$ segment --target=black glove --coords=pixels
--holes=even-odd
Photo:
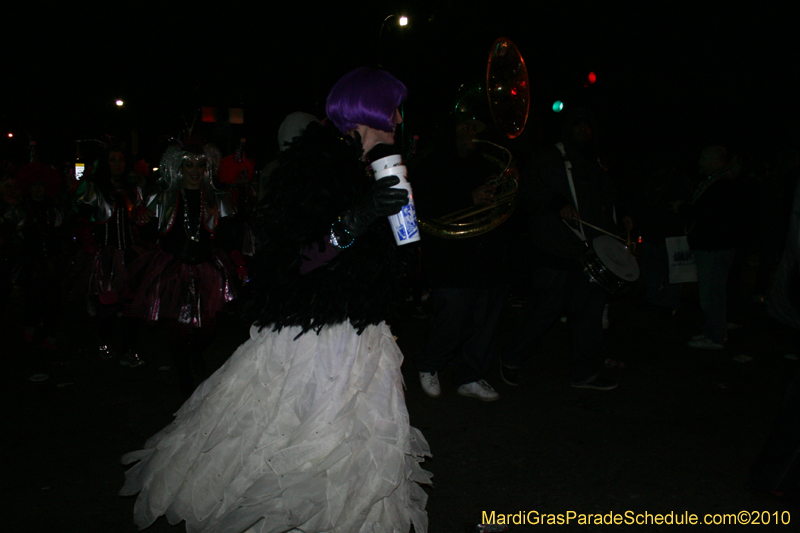
[[[408,190],[391,188],[401,182],[397,176],[387,176],[377,181],[370,192],[360,199],[358,203],[350,210],[345,212],[341,217],[341,227],[353,238],[363,235],[371,223],[378,218],[389,216],[398,213],[409,201]]]

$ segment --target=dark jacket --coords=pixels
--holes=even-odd
[[[422,264],[424,274],[433,288],[463,288],[486,289],[504,286],[506,282],[503,276],[506,225],[501,226],[481,235],[467,238],[444,238],[425,233],[421,240]],[[440,217],[473,206],[472,190],[486,183],[488,178],[501,170],[478,153],[462,159],[454,153],[433,156],[427,163],[419,166],[412,177],[418,217],[423,220]]]
[[[677,202],[684,202],[691,197],[691,190],[685,177],[679,172],[670,168],[664,167],[643,180],[633,202],[633,215],[644,243],[663,244],[666,238],[684,235],[684,220],[675,210],[673,206]]]
[[[521,201],[529,222],[529,233],[540,262],[558,268],[570,268],[585,250],[584,242],[565,222],[560,216],[560,210],[567,205],[574,205],[565,165],[565,159],[557,147],[553,145],[544,149],[531,160],[523,172]],[[596,156],[590,152],[583,155],[575,145],[565,144],[566,157],[572,165],[572,175],[575,187],[580,218],[591,224],[612,232],[616,229],[613,219],[614,197],[612,185]],[[603,233],[584,225],[584,234],[589,241]]]
[[[711,181],[700,184],[687,208],[687,218],[686,229],[690,247],[694,250],[702,250],[706,251],[731,249],[736,247],[742,232],[743,208],[739,186],[726,169],[719,174],[706,178]]]
[[[257,212],[254,227],[259,248],[256,252],[252,274],[254,298],[248,308],[257,325],[277,330],[289,326],[301,326],[304,332],[347,321],[361,331],[369,325],[377,324],[393,315],[402,299],[401,288],[405,278],[408,249],[396,246],[387,218],[377,220],[349,247],[342,250],[326,264],[303,275],[300,269],[303,251],[310,246],[324,247],[333,222],[373,187],[374,179],[367,174],[367,165],[359,160],[362,150],[360,144],[342,136],[332,125],[322,126],[312,122],[292,147],[281,154],[280,164],[271,177],[269,190]]]

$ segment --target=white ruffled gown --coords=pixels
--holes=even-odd
[[[386,323],[369,327],[359,336],[349,322],[323,328],[319,335],[312,331],[297,338],[300,327],[285,328],[279,333],[251,328],[251,339],[244,343],[215,374],[202,383],[176,414],[175,421],[146,442],[144,449],[124,455],[123,464],[139,462],[128,470],[121,496],[139,493],[134,510],[135,524],[144,529],[164,513],[172,525],[185,519],[187,532],[240,533],[245,531],[279,533],[295,529],[305,532],[408,532],[412,523],[417,533],[427,531],[426,494],[418,484],[430,482],[431,474],[420,467],[424,456],[430,456],[428,445],[421,433],[409,424],[400,369],[403,357]]]

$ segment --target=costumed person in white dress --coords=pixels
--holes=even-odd
[[[344,75],[329,93],[326,110],[332,124],[311,123],[283,154],[255,223],[258,246],[253,273],[255,322],[249,339],[184,404],[173,423],[146,442],[144,449],[123,456],[123,463],[139,462],[127,471],[121,495],[139,494],[134,510],[135,524],[144,529],[163,513],[172,524],[185,520],[188,532],[374,532],[408,532],[412,524],[417,533],[427,532],[426,495],[418,483],[430,483],[430,474],[419,465],[429,452],[424,436],[409,424],[400,369],[403,357],[385,321],[402,300],[403,248],[396,246],[387,219],[409,201],[405,190],[390,188],[399,181],[393,176],[375,182],[366,164],[369,151],[378,144],[394,144],[394,129],[402,119],[397,109],[406,96],[406,87],[387,72],[361,68]]]

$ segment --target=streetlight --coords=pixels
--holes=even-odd
[[[404,15],[398,16],[394,14],[389,14],[383,21],[379,32],[378,43],[380,44],[381,39],[384,28],[389,20],[394,17],[398,18],[398,26],[402,27],[406,27],[408,25],[409,21],[408,17]]]
[[[378,47],[378,66],[383,67],[381,59],[382,53],[381,55],[382,50],[381,46],[382,36],[384,28],[389,20],[394,17],[398,19],[398,26],[403,27],[407,27],[409,23],[409,20],[407,16],[400,16],[393,14],[389,14],[383,21],[379,32],[377,49]]]
[[[377,46],[378,60],[378,67],[383,68],[381,40],[382,38],[383,30],[389,20],[394,17],[397,17],[399,27],[404,28],[408,26],[409,20],[406,15],[398,16],[394,14],[389,14],[383,21],[379,33]],[[404,145],[405,131],[405,127],[404,123],[400,123],[400,140],[401,152],[403,151],[402,146]],[[400,111],[402,117],[404,114],[403,105],[401,103]]]
[[[117,99],[115,102],[116,106],[118,107],[122,107],[124,105],[124,101],[120,99]]]

